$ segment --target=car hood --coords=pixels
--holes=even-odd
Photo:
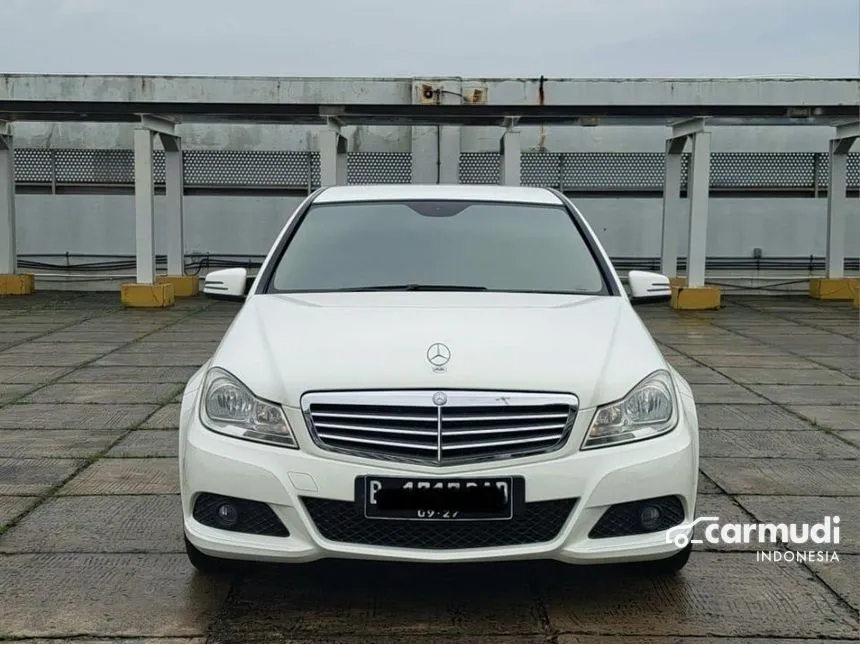
[[[537,294],[404,292],[251,295],[237,315],[210,363],[230,371],[262,398],[298,408],[302,394],[310,391],[356,389],[465,389],[564,392],[577,395],[582,409],[620,398],[651,371],[667,368],[665,361],[637,314],[625,298]],[[428,349],[437,342],[450,348],[450,359],[442,369],[435,369],[428,359]]]

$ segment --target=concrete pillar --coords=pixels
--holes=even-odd
[[[705,287],[705,272],[710,175],[710,133],[705,131],[705,118],[693,118],[672,125],[672,136],[667,140],[661,252],[661,269],[672,281],[672,295],[670,306],[676,309],[695,310],[716,309],[720,307],[721,296],[718,287]],[[680,208],[680,195],[681,157],[688,138],[692,140],[692,152],[687,185],[687,195],[689,203],[689,230],[686,278],[677,278],[677,251]]]
[[[677,277],[677,268],[679,233],[681,222],[681,200],[680,196],[682,161],[682,155],[686,142],[686,137],[670,139],[666,142],[661,245],[661,273],[672,279]]]
[[[692,136],[692,154],[688,184],[688,197],[690,205],[690,216],[689,239],[687,262],[687,286],[692,288],[705,287],[705,273],[710,173],[710,132],[698,132]]]
[[[0,275],[11,275],[16,273],[17,266],[16,233],[14,158],[14,146],[10,126],[0,121]]]
[[[836,128],[836,137],[830,141],[829,148],[830,162],[827,207],[826,240],[826,272],[824,278],[815,278],[810,281],[810,296],[817,299],[850,300],[857,302],[856,293],[860,288],[860,279],[844,278],[844,267],[847,227],[847,214],[855,203],[847,199],[847,160],[848,154],[855,141],[860,137],[860,122],[842,125]]]
[[[184,275],[184,183],[183,160],[181,141],[178,137],[171,137],[161,136],[165,151],[165,175],[167,230],[167,275],[178,276]]]
[[[121,284],[121,302],[128,307],[159,308],[171,306],[174,302],[175,294],[174,285],[156,276],[155,247],[153,167],[153,145],[155,134],[174,138],[174,125],[171,121],[147,115],[141,115],[141,123],[135,127],[134,134],[135,223],[136,255],[136,283]],[[167,145],[178,148],[174,142]],[[176,212],[172,218],[176,220]]]
[[[184,170],[181,137],[164,133],[158,133],[165,151],[165,190],[167,275],[156,275],[156,282],[160,284],[172,284],[175,297],[186,297],[197,296],[199,289],[199,280],[197,275],[185,275],[184,210]]]
[[[411,127],[411,149],[412,183],[421,184],[439,184],[440,171],[437,144],[437,127],[417,125]]]
[[[520,132],[513,130],[508,130],[502,137],[500,143],[500,151],[501,155],[500,166],[500,181],[502,185],[518,186],[521,185],[521,143]]]
[[[347,181],[347,165],[348,141],[339,131],[330,128],[320,133],[319,138],[320,166],[321,186],[345,185]]]
[[[412,183],[433,184],[459,184],[459,169],[461,146],[460,126],[436,125],[416,125],[411,128],[412,150]],[[460,81],[450,80],[441,81],[429,80],[413,82],[413,103],[429,105],[458,105],[462,102]]]
[[[153,132],[141,125],[134,130],[135,194],[136,265],[136,283],[141,284],[155,284],[155,278],[154,198],[153,183]]]
[[[848,202],[846,194],[847,184],[847,152],[840,145],[840,140],[836,139],[830,141],[830,157],[827,205],[826,246],[826,277],[832,279],[840,279],[844,277],[844,268],[846,220],[846,213],[848,206]]]
[[[17,274],[16,220],[15,203],[15,170],[14,145],[10,124],[0,120],[0,295],[25,295],[34,292],[34,276],[30,274]]]

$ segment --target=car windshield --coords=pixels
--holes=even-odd
[[[608,293],[600,268],[568,211],[561,205],[432,200],[422,201],[333,203],[312,205],[300,222],[272,274],[269,292],[310,292],[396,290],[425,290],[533,292],[584,294]]]

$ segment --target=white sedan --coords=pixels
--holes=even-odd
[[[236,561],[305,562],[328,557],[434,562],[552,559],[574,564],[639,562],[657,573],[674,572],[685,566],[691,552],[665,535],[694,519],[699,453],[697,416],[690,386],[666,361],[632,306],[671,295],[668,279],[658,274],[630,271],[627,292],[588,222],[565,196],[551,189],[490,186],[352,186],[322,188],[308,197],[290,217],[254,279],[243,269],[214,270],[205,277],[204,294],[245,301],[212,358],[190,379],[182,399],[179,444],[184,531],[189,559],[201,571],[219,570]]]

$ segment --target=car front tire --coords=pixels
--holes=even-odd
[[[639,563],[638,569],[647,575],[658,577],[674,575],[683,569],[689,560],[692,550],[692,544],[688,544],[682,550],[667,558]]]
[[[238,561],[210,556],[202,552],[191,543],[186,536],[184,539],[186,552],[189,560],[193,567],[203,574],[212,575],[220,575],[234,573],[239,569],[242,563]]]

